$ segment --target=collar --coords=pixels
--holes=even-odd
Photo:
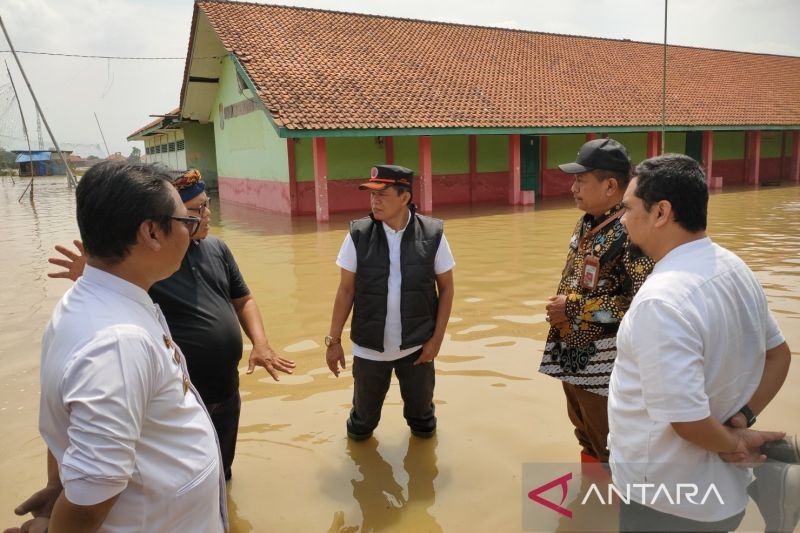
[[[405,226],[401,229],[396,231],[394,230],[384,222],[382,223],[384,230],[387,234],[400,234],[404,232],[408,226],[411,220],[414,215],[413,211],[410,209],[408,210],[409,214]]]
[[[137,303],[143,306],[152,313],[155,313],[155,307],[148,293],[141,288],[117,276],[91,266],[87,264],[81,279],[86,283],[93,284],[116,293]]]
[[[678,260],[680,258],[687,255],[692,255],[713,244],[709,236],[677,246],[670,251],[656,263],[654,270],[660,267],[664,268],[664,265],[668,265],[670,261]]]

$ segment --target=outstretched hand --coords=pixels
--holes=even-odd
[[[72,242],[78,251],[74,251],[62,245],[56,245],[55,250],[67,259],[52,257],[48,259],[49,263],[62,267],[63,271],[47,273],[47,276],[51,278],[58,278],[69,279],[74,282],[82,275],[86,265],[87,260],[83,244],[79,239]]]
[[[256,366],[260,366],[266,369],[275,381],[280,381],[278,375],[278,371],[291,374],[296,365],[293,360],[286,359],[280,356],[268,345],[266,346],[254,346],[250,354],[247,374],[252,374]]]

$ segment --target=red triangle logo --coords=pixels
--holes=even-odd
[[[570,518],[574,517],[572,511],[561,506],[566,499],[568,492],[568,483],[573,477],[571,472],[564,475],[534,489],[528,493],[528,497],[533,501],[564,516]],[[559,485],[562,490],[562,496],[559,504],[543,498],[541,494]]]

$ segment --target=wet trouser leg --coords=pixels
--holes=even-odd
[[[205,405],[208,411],[217,434],[219,442],[222,459],[222,465],[226,480],[231,478],[231,468],[234,458],[237,438],[241,407],[241,400],[238,390],[232,397],[222,402]]]
[[[583,452],[598,459],[602,462],[607,462],[609,454],[607,447],[608,426],[607,397],[589,392],[569,383],[562,382],[567,402],[568,415],[575,428],[575,434],[580,444],[583,448]]]
[[[398,379],[404,404],[404,416],[411,430],[422,433],[432,433],[436,428],[435,407],[433,403],[433,396],[435,384],[435,373],[434,362],[412,365],[421,355],[421,350],[395,361],[395,373]]]
[[[390,384],[393,362],[373,361],[355,356],[353,360],[352,372],[354,380],[353,404],[347,424],[347,432],[357,435],[368,435],[376,428],[379,422],[383,403]]]

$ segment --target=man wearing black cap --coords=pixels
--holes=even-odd
[[[560,170],[575,177],[571,188],[577,207],[586,213],[578,222],[571,239],[566,263],[556,295],[550,298],[546,310],[550,326],[540,372],[561,379],[567,402],[567,411],[582,449],[581,462],[608,462],[607,438],[608,432],[607,403],[609,379],[616,355],[616,335],[619,324],[635,293],[652,268],[652,262],[648,258],[633,254],[627,247],[627,235],[620,221],[622,213],[621,201],[629,180],[630,160],[625,147],[611,138],[591,140],[582,146],[574,163],[560,165]]]
[[[354,388],[353,404],[347,424],[347,435],[354,440],[364,440],[371,436],[380,419],[382,405],[390,384],[392,369],[397,376],[404,404],[404,415],[413,435],[422,438],[434,436],[436,425],[433,391],[435,382],[433,361],[440,349],[451,310],[454,292],[452,269],[455,263],[443,231],[443,221],[417,214],[412,199],[412,170],[391,164],[373,167],[370,180],[358,188],[370,191],[371,215],[351,222],[336,262],[341,269],[341,279],[334,304],[329,335],[325,337],[327,366],[337,376],[346,363],[340,336],[352,308],[353,312],[350,337],[353,342],[353,366]]]

